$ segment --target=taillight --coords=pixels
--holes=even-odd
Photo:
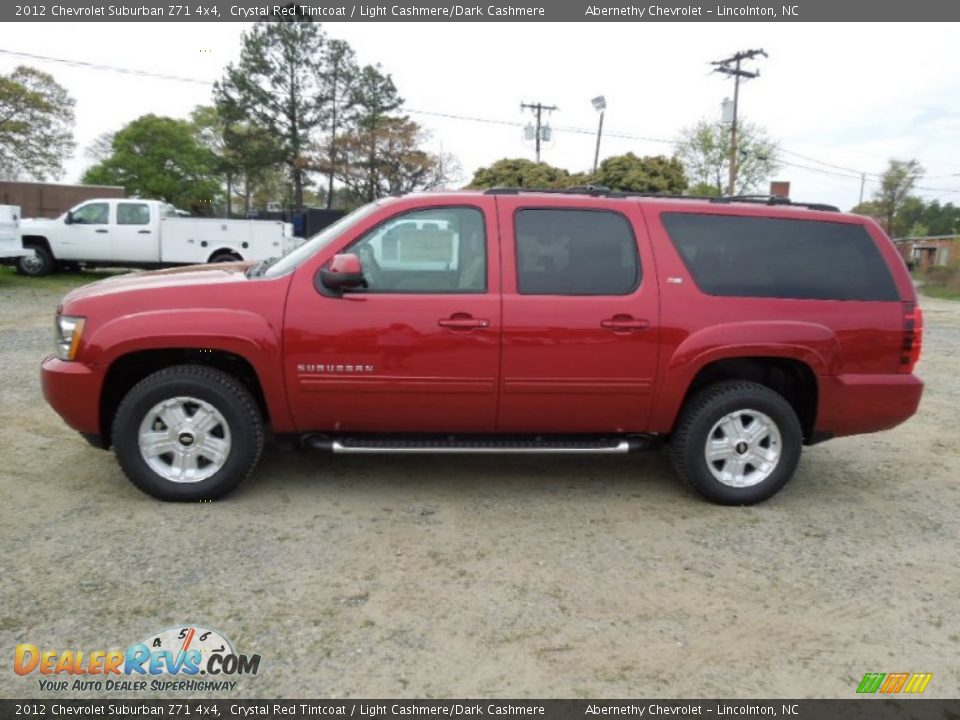
[[[912,374],[920,357],[922,344],[923,318],[922,310],[913,303],[904,303],[904,328],[902,349],[898,372],[904,374]]]

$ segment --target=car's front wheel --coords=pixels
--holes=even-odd
[[[116,413],[113,426],[113,445],[122,468],[130,480],[142,490],[160,499],[175,501],[191,501],[215,499],[231,491],[248,476],[258,461],[263,445],[263,422],[256,402],[247,389],[233,377],[219,370],[203,366],[181,365],[159,371],[147,377],[132,388],[122,401]]]
[[[694,489],[710,501],[727,505],[747,505],[761,502],[778,492],[792,476],[800,458],[802,443],[802,430],[794,409],[780,394],[761,384],[743,381],[728,381],[715,384],[700,391],[685,406],[670,444],[671,459],[678,474]]]

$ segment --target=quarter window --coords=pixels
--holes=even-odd
[[[628,295],[640,285],[641,273],[636,241],[630,225],[625,217],[616,212],[600,210],[526,209],[517,212],[515,219],[518,289],[519,294],[542,295]]]
[[[487,267],[487,249],[482,212],[475,208],[463,207],[443,207],[404,213],[388,220],[363,236],[346,250],[360,257],[369,292],[388,293],[477,293],[486,291]]]
[[[872,238],[862,225],[824,221],[684,213],[664,213],[661,218],[669,236],[700,289],[708,294],[724,296],[848,300],[898,300],[898,294],[890,272]]]

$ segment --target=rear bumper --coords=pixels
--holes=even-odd
[[[878,375],[851,375],[820,377],[820,398],[815,433],[834,437],[875,432],[892,428],[904,422],[916,413],[923,391],[923,383],[917,376],[900,374]]]
[[[51,406],[71,428],[87,436],[99,436],[101,432],[99,413],[99,401],[102,382],[102,375],[97,368],[73,361],[69,362],[63,361],[52,355],[44,359],[41,365],[41,383],[44,397]]]
[[[22,257],[33,255],[33,250],[28,249],[13,251],[0,249],[0,265],[11,266],[16,265]]]

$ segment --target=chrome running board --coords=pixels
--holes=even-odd
[[[650,449],[658,444],[653,436],[637,435],[613,437],[573,436],[484,436],[480,435],[458,436],[454,435],[438,436],[398,436],[380,435],[331,437],[327,435],[311,434],[303,438],[302,442],[307,447],[328,451],[338,454],[621,454]]]

